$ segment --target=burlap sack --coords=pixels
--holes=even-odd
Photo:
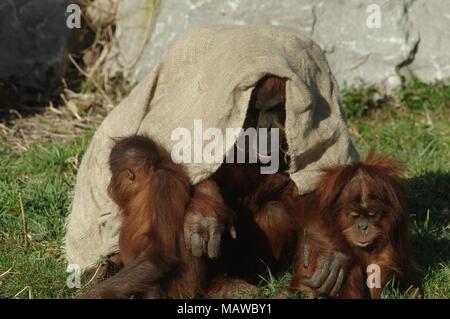
[[[65,245],[67,259],[70,264],[78,264],[82,270],[96,265],[101,258],[117,250],[118,236],[121,218],[117,208],[108,196],[106,191],[110,176],[107,163],[110,150],[113,144],[112,138],[128,136],[137,133],[144,133],[156,139],[170,150],[175,141],[171,141],[171,132],[178,127],[193,129],[193,121],[200,118],[203,122],[203,129],[213,127],[221,129],[242,127],[252,91],[257,81],[267,74],[273,74],[287,79],[286,90],[286,132],[290,158],[291,176],[302,194],[313,190],[320,175],[320,168],[349,162],[358,157],[347,132],[337,84],[330,70],[324,54],[318,45],[290,30],[271,26],[225,27],[225,26],[192,29],[183,35],[169,48],[153,71],[108,115],[95,134],[79,168],[70,213],[67,219]],[[193,183],[197,183],[214,173],[220,164],[214,163],[192,163],[185,166]]]

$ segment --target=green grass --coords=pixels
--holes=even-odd
[[[353,140],[361,154],[365,155],[373,147],[378,153],[389,154],[406,163],[405,182],[408,208],[412,218],[411,230],[416,260],[422,269],[420,280],[425,298],[450,298],[450,213],[449,209],[450,179],[450,129],[449,125],[450,111],[450,88],[441,82],[431,85],[415,81],[399,89],[393,97],[379,99],[375,87],[363,87],[345,90],[343,96]],[[69,195],[73,185],[77,169],[92,132],[69,143],[36,144],[23,154],[13,154],[7,141],[0,144],[0,297],[11,297],[21,292],[18,297],[27,299],[30,291],[33,298],[65,298],[76,297],[80,292],[66,288],[67,275],[61,249],[64,230],[64,221],[69,207]],[[289,274],[280,279],[269,274],[261,280],[262,296],[273,297],[289,282]],[[20,207],[20,193],[22,196],[32,242],[25,248]],[[382,293],[385,298],[404,298],[392,285]]]
[[[74,293],[65,287],[66,276],[61,249],[61,241],[64,231],[64,222],[69,204],[69,194],[72,188],[77,167],[88,141],[88,137],[84,137],[65,145],[56,143],[43,145],[37,144],[24,154],[14,155],[6,144],[0,145],[0,277],[0,297],[12,297],[25,288],[30,287],[33,298],[44,298],[69,297]],[[20,205],[20,195],[24,206],[31,242],[26,248],[25,243]],[[29,297],[27,290],[17,297]],[[12,271],[3,275],[8,269]]]

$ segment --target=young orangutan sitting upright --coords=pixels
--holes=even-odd
[[[299,198],[296,208],[295,218],[302,228],[306,228],[304,236],[300,236],[299,249],[295,263],[291,290],[310,293],[314,296],[326,292],[321,287],[311,288],[309,277],[315,272],[319,283],[326,287],[334,284],[335,280],[344,282],[341,291],[333,290],[327,295],[343,298],[380,298],[382,289],[387,283],[395,278],[401,282],[403,288],[408,288],[413,279],[413,266],[409,236],[409,219],[405,209],[403,190],[399,176],[400,164],[386,157],[376,158],[371,153],[365,161],[327,169],[314,193]],[[334,272],[331,277],[320,276],[320,272],[316,271],[316,267],[328,267],[328,263],[324,263],[314,254],[304,255],[302,245],[314,246],[312,251],[333,250],[343,252],[347,259],[348,275],[344,279],[344,271]],[[369,274],[375,280],[367,280]],[[326,238],[321,237],[321,234],[327,234]]]

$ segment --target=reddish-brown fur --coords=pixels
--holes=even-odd
[[[237,238],[224,237],[222,248],[221,269],[230,276],[245,279],[255,283],[260,279],[259,275],[266,272],[268,268],[275,273],[281,271],[286,270],[290,263],[296,240],[296,232],[289,213],[293,193],[297,191],[295,186],[288,177],[282,174],[261,175],[258,166],[246,164],[228,164],[221,167],[213,177],[223,191],[225,202],[236,212],[235,223]]]
[[[348,274],[343,287],[338,295],[342,298],[380,298],[382,288],[394,277],[402,283],[405,289],[411,283],[413,270],[408,227],[408,216],[405,210],[402,187],[399,175],[401,166],[396,162],[388,158],[375,158],[370,154],[365,161],[327,169],[315,192],[305,196],[298,201],[296,218],[301,227],[306,227],[310,232],[309,242],[319,251],[324,248],[344,252],[348,259]],[[307,269],[303,264],[302,238],[296,259],[292,289],[303,292],[312,292],[302,284],[302,279],[311,275],[315,268],[316,256],[309,256],[312,261]],[[367,275],[366,270],[369,264],[378,264],[381,269],[381,288],[368,288],[366,284]],[[328,239],[323,241],[322,234],[327,234]],[[312,291],[313,295],[317,295],[318,291]]]
[[[120,254],[124,267],[120,272],[89,290],[83,297],[96,298],[122,298],[130,296],[157,297],[170,297],[211,295],[213,291],[219,289],[218,282],[225,284],[220,292],[225,293],[231,287],[236,290],[235,278],[257,279],[256,268],[265,271],[266,264],[272,269],[279,269],[288,265],[287,251],[293,251],[295,232],[287,208],[296,191],[288,177],[280,174],[270,175],[260,175],[258,166],[224,165],[212,178],[199,183],[191,192],[187,176],[180,167],[167,160],[168,154],[148,138],[137,136],[120,140],[112,150],[110,161],[112,176],[108,192],[121,209],[124,217],[119,240]],[[226,224],[230,217],[234,217],[233,210],[239,211],[236,217],[237,240],[224,235],[223,254],[215,261],[194,257],[185,247],[183,240],[183,221],[193,212],[202,211],[205,215],[217,218]],[[226,188],[226,183],[239,183],[243,175],[255,190],[248,188]],[[219,279],[205,292],[212,276],[219,278],[226,273],[232,276],[231,281]],[[225,179],[224,189],[229,205],[225,205],[218,184]]]
[[[236,265],[237,255],[247,256],[251,250],[252,264],[247,264],[250,271],[254,264],[262,265],[260,259],[272,264],[281,260],[285,247],[292,244],[293,229],[283,201],[279,199],[281,190],[286,184],[286,177],[261,176],[256,165],[237,166],[224,164],[212,178],[202,182],[191,189],[188,178],[181,166],[173,163],[168,152],[152,140],[142,136],[133,136],[119,141],[112,150],[110,157],[111,181],[109,187],[110,196],[122,210],[123,218],[119,242],[120,256],[125,268],[114,276],[92,288],[83,296],[97,298],[126,297],[132,295],[148,297],[181,296],[195,296],[202,295],[209,277],[229,270],[237,276],[242,275],[242,271],[224,265]],[[194,257],[186,248],[183,239],[183,226],[195,228],[202,235],[207,231],[194,219],[199,211],[203,217],[211,217],[217,220],[219,226],[229,227],[235,219],[238,228],[239,238],[235,240],[224,234],[223,255],[217,261]],[[252,102],[252,108],[259,101],[265,106],[264,101],[277,101],[277,94],[282,92],[284,100],[284,80],[276,77],[267,77],[259,84],[256,92],[262,93]],[[258,247],[245,249],[249,244],[256,243]],[[227,206],[221,195],[227,198]],[[239,216],[235,217],[235,211],[239,211]]]
[[[185,249],[181,230],[183,226],[185,213],[191,196],[191,187],[189,179],[181,166],[173,163],[168,152],[151,140],[142,136],[133,136],[119,141],[112,149],[109,162],[112,175],[108,191],[122,211],[123,219],[119,240],[120,254],[124,267],[118,274],[92,288],[83,296],[94,298],[127,297],[131,295],[149,297],[178,296],[185,293],[190,294],[201,290],[203,283],[203,261],[195,258]]]
[[[294,183],[284,174],[261,175],[257,164],[224,164],[211,178],[191,187],[182,167],[173,163],[168,152],[147,137],[135,136],[118,142],[111,153],[110,164],[112,175],[109,191],[111,196],[121,209],[124,219],[120,235],[120,254],[125,267],[116,275],[94,287],[84,296],[105,298],[135,295],[147,297],[210,296],[218,292],[226,294],[244,280],[255,283],[268,268],[275,273],[286,270],[294,256],[298,236],[301,240],[298,246],[292,289],[304,291],[306,287],[301,284],[303,277],[312,275],[316,267],[318,253],[334,251],[345,252],[349,264],[348,277],[340,297],[366,297],[364,266],[369,262],[378,262],[383,268],[383,285],[394,273],[399,277],[404,277],[410,259],[407,239],[407,218],[403,209],[401,189],[394,163],[386,159],[376,160],[369,158],[366,162],[328,170],[317,191],[299,198]],[[347,244],[343,229],[335,229],[339,221],[333,208],[344,207],[358,194],[367,194],[369,189],[381,199],[388,201],[392,207],[390,217],[383,218],[379,227],[387,238],[375,253],[357,252]],[[250,118],[256,120],[255,109],[261,110],[256,124],[249,121],[249,126],[278,127],[283,130],[284,106],[278,104],[285,101],[285,80],[275,77],[267,77],[257,86],[249,111]],[[198,221],[198,216],[215,219],[222,235],[219,257],[212,260],[206,257],[194,257],[185,245],[190,241],[183,238],[187,229],[193,229],[206,238],[209,234],[207,228]],[[312,247],[309,268],[302,267],[304,239],[301,229],[308,228],[308,242]],[[367,171],[372,181],[368,184],[364,174],[356,183],[350,182],[356,171]],[[234,224],[237,234],[236,240],[227,232]],[[379,291],[373,290],[372,297],[378,297]],[[392,259],[395,253],[401,253],[397,259]]]

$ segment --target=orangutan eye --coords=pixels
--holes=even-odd
[[[374,212],[370,212],[367,214],[371,217],[377,216],[376,215],[376,213]]]
[[[359,213],[355,212],[351,212],[350,215],[351,216],[355,218],[359,217],[361,215]]]

